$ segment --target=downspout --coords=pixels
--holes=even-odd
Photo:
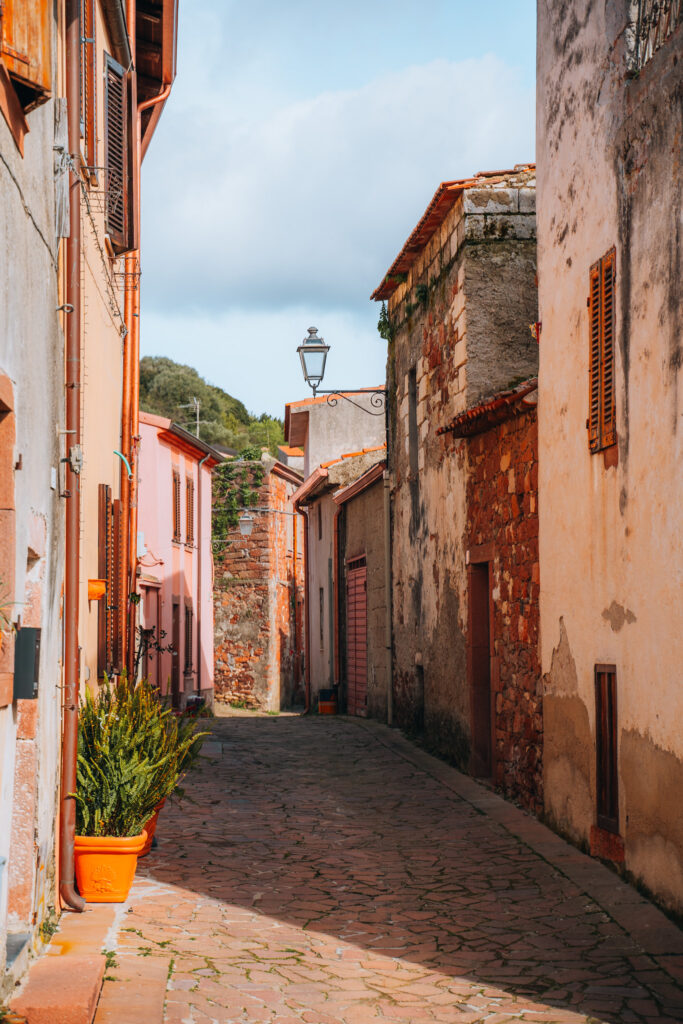
[[[121,423],[121,449],[129,473],[121,465],[120,482],[120,495],[123,525],[122,549],[124,553],[119,570],[119,595],[125,595],[117,610],[118,629],[121,635],[121,649],[124,653],[124,661],[132,677],[135,632],[133,627],[135,607],[129,604],[129,595],[133,590],[137,548],[137,530],[132,521],[132,498],[137,472],[133,457],[133,436],[138,432],[133,426],[133,379],[139,375],[135,360],[135,348],[138,343],[139,299],[136,305],[138,259],[139,253],[134,250],[124,255],[124,316],[126,331],[123,341],[123,369]],[[116,23],[126,39],[130,55],[130,67],[135,63],[136,10],[135,0],[127,0],[125,17],[122,9]],[[139,198],[139,160],[136,159],[134,195]],[[122,6],[119,1],[108,6],[116,9]],[[135,153],[137,158],[140,146],[136,146]],[[136,132],[139,118],[136,117]]]
[[[81,440],[81,289],[80,285],[81,233],[80,179],[75,170],[80,160],[80,0],[66,0],[66,90],[67,94],[69,149],[72,161],[69,174],[70,210],[70,232],[66,245],[66,302],[73,312],[66,315],[65,375],[66,397],[66,435],[69,452],[65,475],[66,505],[64,628],[64,682],[60,811],[60,895],[64,904],[74,911],[83,912],[86,902],[76,893],[74,878],[74,847],[76,807],[73,795],[77,786],[77,771],[79,666],[80,475],[80,464],[76,462]]]
[[[389,473],[386,468],[383,475],[384,517],[385,598],[385,659],[387,686],[387,725],[393,725],[393,670],[392,633],[392,604],[391,581],[391,543],[390,486]]]
[[[201,694],[202,664],[201,625],[202,618],[201,611],[202,583],[202,546],[201,542],[202,534],[202,467],[209,457],[209,452],[198,462],[197,529],[197,598],[196,602],[197,626],[197,693]]]

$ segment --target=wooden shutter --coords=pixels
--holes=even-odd
[[[350,715],[365,716],[367,711],[367,572],[365,555],[348,562],[347,571],[347,710]]]
[[[617,700],[616,685],[616,667],[612,665],[595,665],[596,722],[596,770],[597,822],[598,826],[615,833],[619,833],[618,818]]]
[[[123,665],[127,607],[125,579],[125,559],[123,529],[123,511],[120,499],[116,499],[113,503],[112,510],[112,526],[113,538],[112,593],[113,597],[112,606],[113,618],[112,659],[112,667],[114,672],[119,673],[122,669]]]
[[[50,97],[52,68],[52,51],[51,38],[53,7],[51,0],[1,0],[0,5],[0,56],[13,82],[22,107],[26,113]]]
[[[96,151],[96,59],[95,36],[95,0],[81,0],[81,135],[83,139],[86,163],[89,168],[93,168],[97,164]]]
[[[194,542],[194,481],[190,478],[186,478],[186,543],[191,546]]]
[[[105,179],[106,201],[106,229],[116,252],[124,252],[127,246],[128,174],[128,149],[126,76],[123,68],[108,55],[106,61],[105,86]]]
[[[111,488],[105,484],[100,484],[98,491],[98,546],[99,550],[98,569],[99,578],[106,580],[106,593],[98,605],[98,679],[110,670],[110,659],[111,615],[110,611],[111,593],[111,570],[112,556],[111,541],[112,537],[111,528]]]
[[[588,423],[590,452],[597,452],[616,443],[616,417],[614,359],[616,255],[614,248],[593,265],[590,271],[588,300],[590,340],[589,363],[589,414]]]
[[[178,543],[182,541],[181,532],[181,488],[180,475],[179,471],[174,469],[173,472],[173,507],[172,511],[173,517],[173,540]]]

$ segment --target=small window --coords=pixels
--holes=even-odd
[[[186,484],[186,543],[189,545],[194,545],[194,480],[187,477]]]
[[[95,0],[81,0],[81,135],[83,142],[86,165],[93,169],[97,163],[96,154],[96,58],[95,35]]]
[[[191,605],[185,605],[184,640],[185,653],[184,662],[184,668],[185,674],[191,674],[193,667],[193,614]]]
[[[614,445],[616,441],[615,376],[614,360],[616,260],[614,247],[609,252],[593,265],[590,272],[590,289],[588,301],[590,338],[589,365],[589,416],[587,424],[589,433],[589,449],[594,453]]]
[[[408,377],[408,432],[409,464],[410,474],[415,477],[418,472],[418,434],[417,411],[417,388],[416,367],[412,367],[409,372]]]
[[[181,483],[179,471],[174,469],[173,472],[173,541],[179,543],[182,541],[181,530]]]
[[[616,681],[616,667],[612,665],[595,665],[596,718],[596,777],[597,799],[597,823],[599,827],[615,833],[619,833],[618,816],[617,702]]]

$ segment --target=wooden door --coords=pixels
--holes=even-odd
[[[178,600],[173,600],[172,607],[172,656],[171,687],[172,707],[177,708],[180,704],[180,604]]]
[[[347,713],[353,715],[366,716],[367,712],[367,575],[366,558],[362,557],[349,562],[347,573]]]
[[[472,728],[472,744],[471,767],[472,774],[477,777],[490,778],[492,773],[491,704],[490,606],[489,601],[489,562],[470,565],[469,582],[469,604],[470,626],[469,664]]]

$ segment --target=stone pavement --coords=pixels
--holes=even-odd
[[[158,1024],[164,995],[163,1024],[400,1024],[426,1022],[641,1022],[683,1021],[683,943],[680,931],[610,871],[576,851],[531,818],[383,726],[341,718],[245,715],[216,720],[210,759],[193,776],[187,788],[193,800],[165,809],[159,822],[159,848],[141,863],[133,892],[107,942],[119,960],[105,983],[95,1024]]]

